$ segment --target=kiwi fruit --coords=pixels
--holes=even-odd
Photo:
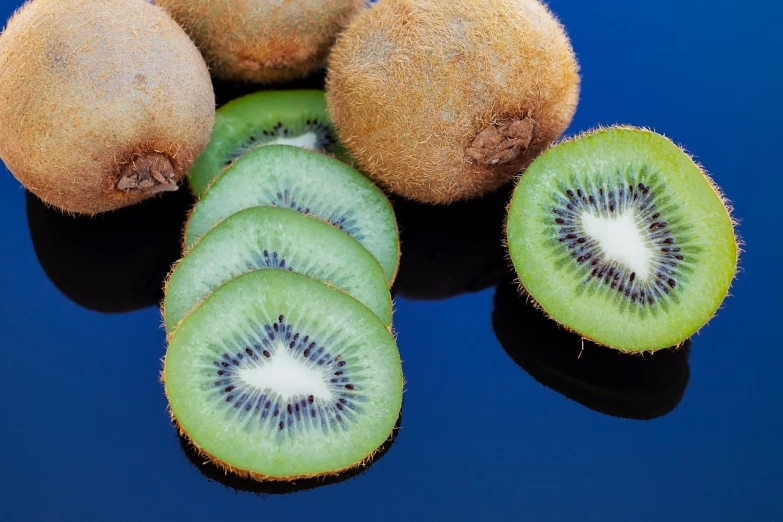
[[[721,194],[704,172],[682,149],[660,134],[630,127],[617,127],[593,131],[549,149],[529,167],[516,186],[508,211],[507,236],[509,253],[523,288],[552,319],[596,343],[630,352],[652,351],[680,344],[709,322],[726,296],[737,267],[738,246],[731,217]]]
[[[185,189],[144,201],[136,205],[93,216],[67,214],[45,203],[29,191],[25,194],[27,222],[36,257],[45,274],[62,294],[81,307],[103,313],[123,313],[159,305],[164,296],[163,289],[167,275],[181,254],[180,240],[183,227],[194,201],[193,196]]]
[[[396,440],[399,432],[402,416],[401,414],[392,433],[373,455],[370,460],[361,465],[331,476],[319,477],[289,481],[259,481],[233,474],[218,466],[198,453],[198,449],[184,436],[178,435],[180,448],[189,463],[205,478],[209,481],[218,483],[235,492],[245,492],[263,496],[292,494],[338,484],[343,483],[362,475],[386,455]]]
[[[399,241],[396,221],[390,202],[379,188],[351,167],[329,156],[290,145],[269,145],[254,150],[243,156],[221,176],[194,208],[185,230],[185,250],[190,250],[209,229],[232,214],[249,207],[270,205],[288,208],[312,215],[346,232],[364,246],[380,262],[389,285],[393,282],[399,262]]]
[[[688,361],[691,341],[687,340],[678,348],[659,351],[644,357],[623,353],[583,340],[580,336],[558,326],[518,292],[518,286],[512,282],[511,277],[504,277],[495,292],[492,319],[493,329],[501,345],[512,360],[541,384],[590,409],[609,416],[640,420],[648,420],[666,415],[678,406],[686,390],[690,374]]]
[[[49,204],[69,212],[93,214],[130,205],[160,192],[174,190],[209,140],[215,112],[212,84],[205,62],[187,35],[162,9],[144,0],[36,0],[27,3],[14,14],[0,37],[0,156],[14,176],[30,191]]]
[[[403,378],[399,352],[390,330],[372,312],[350,296],[302,274],[279,269],[251,271],[222,285],[182,321],[171,337],[164,360],[162,375],[173,418],[182,434],[192,441],[199,453],[230,472],[259,480],[289,480],[334,474],[364,464],[390,436],[401,411]]]
[[[401,257],[400,268],[393,287],[397,295],[412,300],[440,300],[478,291],[494,286],[507,268],[506,252],[503,244],[506,209],[514,184],[506,184],[502,188],[473,200],[457,202],[450,205],[429,205],[397,197],[391,198],[400,231]]]
[[[221,79],[271,84],[303,77],[323,66],[335,38],[353,16],[365,7],[365,0],[291,0],[281,1],[237,0],[157,0],[156,3],[168,11],[185,29],[202,52],[214,76]]]
[[[376,314],[386,326],[390,326],[392,318],[391,300],[383,270],[374,257],[351,236],[321,221],[288,209],[268,206],[247,208],[229,217],[210,230],[198,244],[178,263],[167,283],[163,312],[164,321],[167,331],[171,332],[184,317],[215,289],[228,280],[251,270],[267,268],[278,268],[305,274],[349,293]]]
[[[357,16],[338,39],[330,56],[326,84],[327,105],[339,138],[363,172],[390,192],[426,203],[447,203],[479,196],[510,181],[567,128],[575,112],[579,93],[578,65],[565,30],[549,10],[538,0],[383,0]]]
[[[333,129],[326,113],[326,106],[323,91],[311,90],[295,90],[291,91],[263,91],[241,97],[228,103],[217,110],[210,142],[188,173],[190,187],[200,197],[204,195],[210,186],[237,158],[258,147],[270,144],[288,144],[344,156],[345,152],[335,139]]]

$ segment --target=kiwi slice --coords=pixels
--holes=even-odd
[[[289,91],[264,91],[243,96],[228,103],[217,110],[209,144],[188,173],[190,186],[198,197],[202,197],[211,185],[237,158],[258,147],[270,144],[287,144],[332,153],[339,157],[345,157],[345,151],[337,142],[327,113],[324,92],[317,90],[293,90]]]
[[[510,255],[522,286],[554,320],[595,342],[624,351],[657,350],[682,343],[710,320],[727,293],[736,269],[738,250],[731,217],[718,190],[689,156],[665,137],[646,130],[619,127],[597,131],[555,146],[539,157],[519,180],[509,208],[507,236]]]
[[[351,236],[323,222],[291,210],[269,206],[248,208],[231,216],[212,229],[180,262],[172,273],[166,288],[163,317],[167,331],[171,332],[182,319],[208,295],[223,283],[247,271],[264,268],[279,268],[304,274],[346,291],[374,312],[388,327],[391,323],[391,300],[383,270],[373,256]]]
[[[270,145],[255,150],[240,158],[214,185],[195,207],[185,231],[185,246],[188,251],[215,224],[244,208],[269,205],[291,208],[305,214],[311,214],[348,233],[369,250],[382,266],[388,283],[393,283],[399,260],[399,241],[396,221],[391,204],[381,190],[354,169],[335,159],[319,153],[288,145]]]
[[[251,271],[222,285],[181,323],[172,336],[164,360],[163,379],[172,415],[181,430],[207,458],[229,471],[261,480],[284,480],[334,474],[357,466],[369,459],[391,434],[401,411],[403,378],[399,353],[393,335],[374,314],[351,296],[301,274],[278,269]]]

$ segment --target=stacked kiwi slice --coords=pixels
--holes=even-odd
[[[323,93],[291,91],[253,94],[220,108],[211,142],[189,176],[199,198],[186,225],[182,257],[168,277],[162,312],[169,341],[162,374],[173,420],[198,452],[223,469],[257,480],[289,480],[337,474],[368,462],[390,437],[400,416],[403,380],[400,356],[392,330],[392,303],[390,291],[399,261],[398,229],[391,204],[379,188],[347,164],[322,151],[331,144],[329,122],[323,118]]]

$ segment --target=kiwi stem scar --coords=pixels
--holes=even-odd
[[[143,192],[151,194],[168,191],[175,191],[179,188],[174,178],[176,173],[170,159],[162,153],[154,152],[136,156],[131,163],[125,166],[121,171],[117,186],[118,190],[137,192]]]
[[[532,117],[522,117],[524,118],[491,123],[477,134],[471,145],[466,151],[467,155],[483,165],[502,165],[513,161],[519,157],[530,145],[537,127],[537,123]]]

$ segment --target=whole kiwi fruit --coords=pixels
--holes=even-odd
[[[366,174],[389,191],[424,203],[445,203],[476,197],[492,190],[513,178],[567,128],[575,112],[579,90],[578,66],[566,32],[551,12],[539,0],[381,0],[355,18],[339,37],[330,56],[327,78],[327,104],[339,138]]]
[[[327,55],[337,35],[354,15],[365,7],[365,0],[296,0],[274,1],[244,0],[159,0],[155,2],[168,11],[185,29],[202,52],[214,76],[223,80],[234,80],[258,83],[278,83],[304,77],[325,65]]]
[[[15,13],[0,37],[0,156],[14,176],[28,189],[46,202],[68,212],[92,214],[131,205],[159,192],[174,190],[209,140],[215,112],[214,94],[206,63],[186,34],[162,9],[143,0],[30,0]]]

